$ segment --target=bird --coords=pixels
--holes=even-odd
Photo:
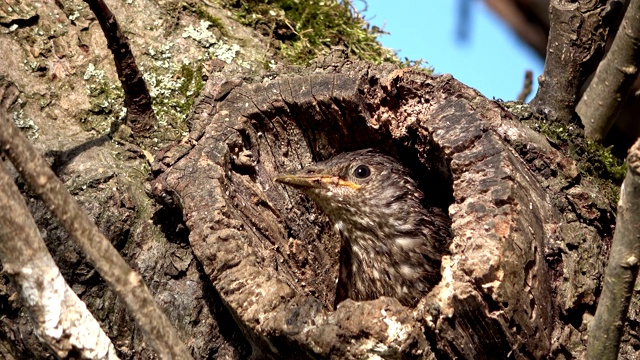
[[[446,255],[452,237],[450,219],[443,209],[430,205],[408,169],[393,158],[372,149],[364,149],[340,154],[327,160],[305,167],[298,171],[276,175],[275,181],[300,190],[315,203],[330,220],[341,237],[339,273],[334,306],[348,298],[358,301],[373,300],[383,296],[396,298],[403,305],[412,307],[441,280],[440,268],[442,256]]]

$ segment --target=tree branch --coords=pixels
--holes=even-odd
[[[0,209],[0,254],[0,259],[5,271],[19,290],[22,300],[26,305],[34,325],[35,333],[61,359],[72,357],[78,359],[104,359],[113,360],[118,359],[113,344],[84,304],[67,284],[41,238],[37,227],[18,189],[5,169],[4,164],[0,163]]]
[[[551,25],[545,65],[543,74],[539,78],[539,89],[531,104],[539,112],[546,113],[560,121],[567,122],[572,119],[580,88],[586,79],[592,72],[602,56],[609,29],[622,7],[620,0],[608,0],[567,2],[562,0],[553,0],[550,4],[550,21]]]
[[[127,120],[132,129],[136,134],[151,129],[156,121],[155,113],[152,108],[152,100],[142,75],[138,68],[133,54],[129,45],[126,37],[122,32],[114,15],[109,9],[103,0],[84,0],[88,5],[97,18],[105,36],[109,48],[113,54],[115,66],[121,83],[123,88],[125,99],[125,105],[127,109]]]
[[[601,141],[605,136],[615,121],[623,102],[629,94],[638,73],[638,58],[640,54],[640,0],[631,0],[615,38],[609,51],[599,66],[593,79],[577,105],[576,111],[581,118],[587,136],[597,141]]]
[[[640,138],[629,151],[627,173],[621,189],[620,199],[618,204],[616,228],[612,244],[611,252],[605,273],[603,288],[595,315],[590,324],[587,351],[587,359],[617,359],[619,349],[633,289],[638,273],[638,267],[640,256],[640,200],[640,146]]]
[[[38,196],[42,198],[46,205],[80,247],[111,288],[124,300],[130,313],[140,328],[151,346],[162,359],[191,359],[189,352],[183,345],[170,322],[161,310],[157,307],[149,290],[138,273],[131,269],[110,242],[106,239],[88,216],[79,206],[44,160],[35,150],[9,117],[7,111],[12,101],[6,95],[18,90],[12,85],[0,85],[0,146],[25,181]]]
[[[517,99],[519,101],[525,102],[528,96],[531,94],[533,85],[533,72],[530,70],[526,70],[523,85],[523,87],[520,93],[518,94]]]

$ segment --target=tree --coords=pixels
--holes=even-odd
[[[28,67],[5,66],[7,78],[22,92],[10,109],[14,118],[50,158],[55,171],[131,266],[138,270],[195,358],[363,357],[482,358],[578,356],[585,351],[585,323],[594,311],[614,223],[615,186],[605,180],[620,179],[621,173],[604,151],[581,139],[579,127],[565,122],[551,122],[522,105],[493,102],[448,76],[434,77],[417,70],[354,61],[337,54],[320,58],[307,67],[288,66],[272,55],[301,49],[314,38],[300,28],[280,9],[258,7],[255,24],[267,37],[241,26],[216,6],[185,3],[180,6],[142,2],[109,4],[128,33],[147,78],[159,123],[147,140],[119,124],[116,73],[92,14],[78,1],[58,4],[44,3],[37,9],[17,3],[3,20],[10,32],[0,37],[5,53],[26,57]],[[271,181],[274,174],[343,151],[373,146],[395,156],[412,169],[423,190],[437,194],[436,201],[451,214],[455,236],[450,255],[443,260],[443,281],[414,309],[405,309],[394,299],[383,298],[369,302],[346,301],[332,309],[338,242],[326,219],[300,194],[289,192]],[[116,296],[86,263],[39,201],[27,192],[28,205],[66,279],[101,323],[122,358],[149,358],[153,356]],[[5,279],[2,354],[8,357],[44,357],[46,352],[29,333],[31,326]],[[109,133],[99,138],[79,129],[78,117],[86,128]],[[634,336],[622,348],[623,356],[633,353]],[[147,168],[155,177],[146,185]],[[236,47],[235,41],[257,46]],[[357,47],[346,46],[348,56]],[[56,18],[62,26],[48,25]]]

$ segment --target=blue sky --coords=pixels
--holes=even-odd
[[[508,27],[479,0],[471,1],[470,21],[467,39],[462,42],[456,34],[459,20],[458,9],[460,0],[367,0],[368,8],[363,14],[370,23],[379,26],[391,34],[378,37],[382,44],[397,51],[401,58],[407,57],[412,60],[422,59],[428,62],[434,68],[436,73],[449,73],[462,82],[477,89],[489,98],[499,98],[505,100],[514,100],[522,88],[525,70],[533,70],[535,89],[529,99],[534,95],[537,88],[537,78],[542,72],[543,62],[530,48],[511,33]],[[363,4],[356,2],[356,7],[362,10]]]

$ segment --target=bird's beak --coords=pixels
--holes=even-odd
[[[275,181],[294,187],[301,188],[325,188],[329,184],[336,186],[346,186],[356,190],[360,188],[360,185],[344,180],[337,176],[332,175],[314,174],[282,174],[284,175],[279,175],[274,178]]]

